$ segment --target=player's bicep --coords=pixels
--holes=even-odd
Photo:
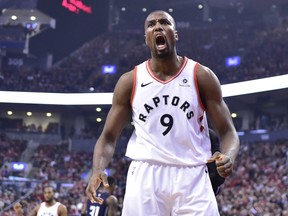
[[[58,212],[59,216],[67,216],[68,214],[67,209],[64,205],[60,205],[58,208]]]
[[[197,72],[197,79],[199,87],[200,94],[201,100],[207,112],[209,119],[213,126],[217,131],[218,133],[222,133],[218,130],[222,130],[224,131],[229,129],[232,125],[232,121],[231,117],[230,112],[225,102],[222,97],[222,92],[220,83],[218,79],[214,73],[209,69],[201,66]]]
[[[228,131],[230,131],[233,126],[233,124],[230,112],[225,102],[223,101],[219,103],[212,103],[211,108],[207,110],[208,115],[211,122],[213,126],[218,133],[219,134],[224,134]]]
[[[207,111],[208,117],[211,123],[215,129],[218,133],[218,134],[222,134],[231,129],[232,126],[233,128],[233,124],[230,112],[224,100],[217,102],[219,101],[215,101],[211,100],[213,101],[209,101],[207,107]]]
[[[113,96],[113,99],[111,108],[107,116],[102,135],[106,137],[106,138],[117,139],[121,132],[124,127],[128,121],[131,115],[130,97],[131,95],[133,84],[133,74],[129,72],[123,75],[122,75],[118,82],[117,82]]]

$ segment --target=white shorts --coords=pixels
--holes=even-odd
[[[183,166],[173,166],[148,162],[138,161],[132,161],[129,168],[127,176],[126,189],[123,206],[122,216],[196,216],[219,216],[218,208],[216,200],[209,177],[206,165],[193,167]]]

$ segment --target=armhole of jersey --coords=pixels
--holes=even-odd
[[[133,71],[133,84],[130,100],[130,104],[132,108],[132,105],[134,97],[135,90],[136,86],[137,76],[137,67],[135,67]]]
[[[39,211],[43,202],[41,204],[40,202],[40,206],[39,204],[36,212],[38,214]]]
[[[199,63],[197,62],[194,67],[194,81],[198,97],[198,100],[201,107],[204,112],[205,108],[202,102],[199,89],[197,78],[197,69],[199,65]]]
[[[57,214],[59,215],[61,203],[56,202],[58,203],[57,210]]]

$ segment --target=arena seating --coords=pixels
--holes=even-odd
[[[149,54],[144,41],[142,32],[120,32],[106,33],[89,41],[73,53],[62,60],[49,70],[38,69],[25,66],[12,69],[8,67],[3,69],[0,82],[1,85],[0,90],[39,92],[91,92],[91,87],[93,87],[92,92],[112,92],[116,82],[122,73],[132,70],[135,65],[140,63],[146,59]],[[222,28],[194,29],[179,29],[179,41],[178,46],[180,55],[185,55],[211,68],[219,78],[221,83],[224,84],[286,74],[288,69],[288,64],[285,58],[285,53],[288,53],[288,49],[285,45],[285,40],[288,36],[287,25],[281,25],[274,28],[269,28],[265,26],[247,25],[239,25],[237,26],[223,26]],[[238,56],[242,59],[240,65],[228,67],[225,64],[225,58],[233,56]],[[116,74],[101,74],[102,66],[107,64],[110,65],[117,65],[117,70]]]

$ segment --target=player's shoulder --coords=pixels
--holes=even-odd
[[[217,76],[216,75],[210,68],[199,63],[198,62],[198,66],[196,70],[196,75],[198,83],[198,85],[202,86],[209,86],[213,83],[214,84],[220,84]]]
[[[134,76],[134,70],[130,70],[132,71],[124,72],[126,73],[122,74],[117,83],[115,88],[114,93],[118,96],[123,99],[123,98],[127,98],[127,100],[130,100],[130,96],[131,96],[134,84],[135,77]]]
[[[34,208],[30,213],[29,216],[35,216],[39,213],[38,212],[40,209],[42,205],[42,204],[43,203],[39,204],[36,206]]]
[[[135,69],[131,70],[122,74],[119,79],[118,82],[118,83],[126,85],[133,84],[134,76],[134,70]]]
[[[38,211],[41,207],[41,206],[45,206],[45,202],[42,202],[36,206],[35,207],[34,209]]]
[[[67,209],[65,205],[61,203],[59,203],[58,209],[58,213],[61,215],[65,215],[66,214],[67,216]]]
[[[124,73],[121,75],[120,79],[129,79],[133,78],[134,74],[134,70],[136,70],[135,67],[134,69]]]
[[[197,65],[198,63],[197,70],[196,69],[198,77],[200,75],[207,75],[205,76],[209,75],[213,75],[214,73],[208,66],[202,65],[202,64],[198,62]]]
[[[131,81],[132,79],[132,81],[137,77],[135,77],[137,73],[137,71],[141,70],[142,67],[145,67],[146,69],[146,65],[149,60],[146,60],[139,64],[134,66],[135,67],[131,70],[122,74],[120,78],[120,79],[125,80]]]

